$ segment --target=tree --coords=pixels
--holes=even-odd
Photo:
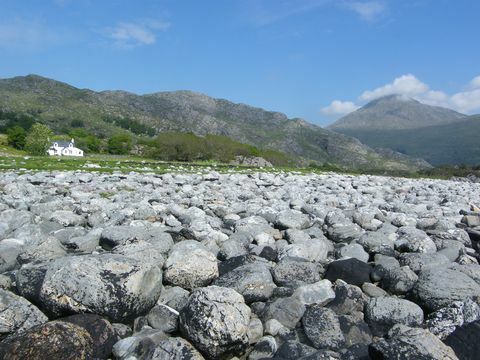
[[[8,129],[7,130],[7,140],[9,145],[17,149],[22,149],[25,147],[25,143],[27,134],[25,130],[21,127],[17,125]]]
[[[112,136],[108,141],[108,152],[112,154],[124,155],[129,153],[132,147],[132,139],[130,135],[126,134],[120,134],[120,133]]]
[[[46,125],[35,123],[31,128],[26,137],[25,142],[25,150],[32,155],[46,155],[47,151],[50,146],[50,140],[53,136],[52,130]]]

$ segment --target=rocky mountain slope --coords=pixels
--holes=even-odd
[[[0,359],[226,359],[426,359],[463,360],[478,359],[480,327],[479,209],[469,204],[480,204],[478,184],[446,181],[329,174],[320,175],[206,172],[153,175],[134,173],[105,174],[82,172],[0,172]]]
[[[477,138],[480,133],[480,116],[467,116],[447,109],[425,105],[415,100],[405,98],[398,96],[390,96],[372,102],[332,124],[328,128],[340,133],[357,138],[362,142],[374,148],[388,148],[412,157],[422,158],[433,165],[454,165],[459,164],[480,165],[480,143]]]
[[[118,119],[127,119],[152,128],[156,132],[174,131],[193,132],[197,134],[214,134],[225,135],[238,141],[259,147],[275,149],[307,159],[323,162],[330,162],[350,167],[379,168],[406,170],[418,168],[419,163],[382,155],[355,139],[319,127],[300,119],[289,119],[283,114],[211,97],[189,91],[161,92],[142,96],[122,91],[112,91],[96,92],[85,89],[78,89],[64,83],[34,75],[0,80],[0,109],[11,111],[26,111],[57,130],[68,128],[73,121],[81,121],[85,127],[99,134],[108,135],[117,130]]]
[[[329,126],[329,129],[339,132],[346,130],[360,130],[364,131],[383,130],[394,130],[413,129],[454,123],[458,120],[467,116],[449,109],[427,105],[411,98],[400,95],[390,95],[372,101],[363,107],[345,116]]]

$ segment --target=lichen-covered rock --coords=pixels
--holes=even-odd
[[[371,344],[369,352],[372,359],[420,359],[443,360],[458,360],[458,358],[453,350],[434,335],[427,330],[417,328],[413,328],[403,325],[397,325],[388,332],[388,339],[382,338]]]
[[[302,322],[305,333],[308,338],[317,349],[331,349],[333,350],[342,348],[345,344],[345,338],[341,329],[338,317],[333,310],[328,309],[318,305],[308,306],[303,317]]]
[[[160,341],[153,349],[153,350],[148,356],[149,359],[156,360],[204,360],[204,357],[186,340],[182,338],[178,337],[172,337]]]
[[[412,290],[413,296],[420,305],[430,311],[434,311],[446,306],[456,301],[462,301],[480,296],[480,286],[473,279],[461,272],[449,269],[430,269],[420,272],[418,280]]]
[[[290,258],[285,258],[276,265],[272,270],[273,280],[279,286],[288,286],[293,287],[298,284],[305,283],[314,283],[321,280],[320,273],[324,269],[319,265],[315,264],[305,260]]]
[[[157,266],[119,255],[107,254],[100,255],[90,255],[62,258],[48,265],[39,293],[38,302],[47,312],[54,316],[71,313],[90,312],[105,316],[115,321],[125,321],[148,311],[156,302],[160,294],[162,285],[162,272]]]
[[[480,320],[480,305],[471,300],[467,299],[466,301],[462,301],[454,302],[450,305],[444,308],[438,310],[430,314],[426,323],[426,325],[431,332],[443,340],[459,327],[465,324]]]
[[[423,323],[424,315],[422,309],[414,303],[407,300],[400,299],[393,297],[381,297],[370,299],[365,308],[365,319],[371,329],[373,334],[377,336],[381,336],[387,333],[394,325],[399,324],[411,326],[419,326]]]
[[[93,358],[98,359],[107,359],[111,357],[113,345],[118,341],[117,336],[113,327],[107,320],[97,315],[91,314],[77,314],[60,319],[63,322],[71,323],[84,329],[89,333],[92,340],[92,350]]]
[[[267,265],[256,261],[255,263],[243,265],[223,275],[214,281],[214,285],[231,288],[243,295],[246,303],[268,300],[271,296],[276,285],[274,283],[269,269]]]
[[[209,285],[219,275],[218,270],[218,264],[215,255],[209,251],[201,244],[196,241],[184,241],[176,244],[171,251],[169,256],[164,265],[164,277],[166,282],[172,285],[181,287],[190,290],[200,287]]]
[[[36,307],[25,299],[9,291],[0,289],[0,339],[3,335],[7,335],[12,333],[25,331],[34,326],[42,324],[48,321],[48,318]]]
[[[208,287],[195,290],[191,295],[187,303],[180,313],[180,329],[182,334],[197,348],[209,358],[217,358],[224,357],[228,354],[234,355],[242,353],[248,345],[248,338],[247,334],[250,322],[251,309],[245,305],[243,297],[235,291],[231,289],[214,286]]]
[[[23,332],[10,337],[4,340],[0,344],[0,358],[6,360],[47,359],[63,359],[67,360],[90,359],[94,357],[93,341],[87,330],[75,324],[59,321],[54,321],[33,327]]]

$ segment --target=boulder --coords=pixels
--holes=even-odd
[[[423,271],[419,274],[419,278],[412,290],[412,295],[417,302],[431,312],[446,306],[456,301],[463,301],[480,296],[480,286],[473,279],[461,272],[449,269],[431,269]]]
[[[191,295],[187,303],[180,313],[180,332],[197,348],[209,358],[216,358],[225,357],[229,354],[233,355],[240,354],[248,347],[248,338],[247,334],[250,322],[251,309],[245,305],[243,297],[235,291],[231,289],[214,286],[208,287],[195,290]]]
[[[300,229],[300,230],[308,228],[311,224],[310,225],[310,220],[308,216],[299,211],[293,210],[288,209],[283,211],[278,214],[275,220],[276,226],[280,229]]]
[[[417,273],[423,270],[427,270],[428,268],[441,267],[447,267],[451,263],[449,259],[445,256],[441,254],[437,253],[405,253],[400,255],[399,261],[402,266],[408,266],[412,270]]]
[[[271,358],[273,357],[277,350],[277,343],[274,337],[270,336],[265,336],[258,341],[255,345],[252,351],[248,356],[248,360],[257,360]]]
[[[366,298],[361,289],[357,286],[348,284],[340,279],[335,282],[335,298],[326,306],[339,314],[351,314],[357,312],[362,312],[364,308],[366,302]]]
[[[269,268],[265,263],[256,262],[255,263],[243,265],[223,275],[215,280],[213,284],[222,287],[232,288],[243,296],[246,303],[268,300],[271,296],[276,285],[274,283]]]
[[[164,276],[166,283],[184,288],[189,290],[208,285],[219,276],[217,259],[214,254],[209,251],[201,244],[196,241],[191,240],[178,243],[173,247],[168,258],[165,263],[164,268]]]
[[[346,245],[340,248],[338,252],[339,258],[344,259],[351,258],[355,258],[359,260],[364,262],[368,262],[369,258],[369,254],[364,250],[362,246],[356,243],[351,243],[353,244]]]
[[[480,306],[475,302],[471,300],[464,301],[455,302],[446,307],[436,311],[430,314],[426,323],[426,325],[431,332],[443,340],[459,327],[474,321],[480,320]]]
[[[333,350],[342,348],[345,344],[345,338],[341,329],[338,317],[333,310],[328,309],[318,305],[312,305],[307,308],[303,317],[302,322],[305,333],[307,337],[317,349],[331,349]]]
[[[433,253],[437,251],[436,245],[430,237],[423,231],[416,228],[412,226],[404,226],[399,228],[398,233],[398,238],[395,242],[395,247],[398,251],[403,252]]]
[[[386,290],[392,294],[400,295],[405,294],[411,290],[415,284],[419,277],[407,266],[401,267],[395,267],[387,269],[381,281],[382,288]]]
[[[320,272],[323,272],[323,268],[319,265],[300,259],[289,258],[288,257],[280,261],[276,266],[272,268],[273,281],[279,286],[288,286],[293,287],[298,284],[307,283],[314,283],[320,280]]]
[[[10,337],[0,343],[0,358],[6,360],[45,359],[60,359],[64,360],[93,359],[94,357],[93,341],[87,330],[75,324],[59,321],[55,321],[35,326],[23,332]]]
[[[117,341],[117,337],[113,326],[105,319],[97,315],[91,314],[78,314],[62,318],[61,321],[76,325],[86,330],[89,334],[92,340],[92,348],[93,358],[98,359],[109,359],[111,356],[113,346]]]
[[[369,352],[371,359],[375,360],[386,359],[413,359],[458,360],[458,358],[453,350],[434,335],[427,330],[417,328],[413,328],[403,325],[396,325],[388,332],[388,339],[382,338],[370,345]]]
[[[480,320],[464,325],[458,328],[452,333],[444,340],[445,344],[451,347],[459,359],[466,360],[477,360],[480,353],[480,343],[478,340],[480,337]]]
[[[298,298],[291,296],[293,297],[281,297],[276,299],[272,302],[268,304],[263,317],[265,322],[272,319],[276,320],[284,326],[289,329],[294,329],[301,319],[306,309],[305,305]]]
[[[339,260],[333,262],[328,265],[325,275],[325,278],[333,282],[340,279],[350,284],[360,286],[364,283],[370,281],[371,266],[360,260],[353,258],[349,259]]]
[[[168,338],[164,331],[148,329],[133,334],[132,336],[126,337],[120,340],[114,344],[112,351],[114,358],[119,360],[142,359],[148,359],[155,349],[157,345]]]
[[[387,333],[395,324],[399,324],[411,326],[419,326],[423,323],[424,317],[422,309],[414,303],[407,300],[391,297],[377,297],[369,300],[365,308],[365,319],[371,329],[373,334],[377,336],[381,336]]]
[[[172,337],[161,340],[151,351],[148,356],[149,359],[167,360],[182,360],[186,359],[191,360],[204,360],[204,357],[194,347],[194,346],[184,339],[179,337]]]
[[[178,329],[178,324],[179,312],[172,308],[166,305],[162,304],[158,304],[152,308],[146,316],[148,323],[152,328],[160,330],[166,333],[175,333]]]
[[[302,285],[298,287],[295,291],[292,296],[296,298],[304,305],[310,305],[315,304],[323,306],[331,302],[335,297],[335,293],[332,289],[332,283],[327,279],[311,284]]]
[[[39,293],[38,302],[48,313],[54,316],[71,313],[89,312],[105,316],[115,321],[125,321],[148,311],[156,302],[160,294],[162,286],[162,274],[159,268],[150,264],[119,255],[108,254],[88,255],[62,258],[48,265]]]
[[[48,321],[48,319],[39,309],[22,297],[6,290],[0,289],[0,337],[17,332],[22,332],[34,326],[42,324]]]

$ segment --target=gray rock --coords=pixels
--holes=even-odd
[[[39,297],[37,300],[48,313],[57,316],[67,313],[91,312],[108,317],[115,321],[125,321],[149,310],[156,302],[160,294],[162,279],[161,271],[158,267],[119,255],[104,254],[102,255],[89,255],[61,258],[48,265],[39,293]]]
[[[287,239],[290,244],[296,243],[307,242],[311,239],[310,235],[305,232],[301,230],[295,229],[288,229],[285,231],[286,241]]]
[[[352,243],[352,244],[347,245],[340,248],[338,252],[339,252],[339,258],[343,259],[348,258],[355,258],[359,260],[364,262],[368,262],[369,257],[369,253],[365,252],[362,246],[356,243]]]
[[[18,266],[17,258],[19,254],[23,251],[24,243],[23,241],[15,239],[5,239],[0,242],[0,274],[14,269]]]
[[[275,339],[271,336],[265,336],[258,341],[249,355],[247,360],[258,360],[267,358],[271,358],[277,351],[277,343]]]
[[[409,301],[393,297],[379,297],[370,299],[366,305],[365,310],[365,319],[371,329],[373,334],[377,336],[381,336],[385,334],[396,324],[401,324],[411,326],[419,326],[423,323],[424,315],[422,309],[414,303]]]
[[[275,319],[284,326],[289,329],[294,329],[301,319],[306,309],[304,304],[301,301],[294,297],[281,297],[268,304],[265,312],[263,317],[265,322],[271,319]]]
[[[314,283],[320,280],[320,272],[323,272],[323,268],[319,265],[300,259],[289,258],[287,257],[278,263],[272,270],[273,279],[278,286],[290,286],[292,287],[298,284],[307,283]]]
[[[361,235],[357,242],[359,244],[363,246],[365,250],[369,253],[384,253],[393,250],[395,241],[398,236],[393,232],[388,234],[379,230],[380,231],[374,232],[367,232]]]
[[[249,341],[250,344],[254,344],[258,342],[262,337],[264,332],[264,329],[262,321],[258,318],[252,317],[250,321],[249,328],[247,334]]]
[[[169,284],[191,290],[195,288],[205,286],[211,283],[219,275],[218,270],[218,265],[216,257],[202,245],[195,241],[191,240],[178,243],[172,248],[169,256],[164,265],[164,275],[165,281]]]
[[[49,218],[50,221],[56,222],[66,227],[73,226],[80,226],[84,224],[85,222],[85,218],[70,211],[66,210],[57,210],[52,213]]]
[[[399,258],[401,265],[407,266],[412,270],[417,273],[423,270],[427,270],[428,268],[439,267],[447,267],[450,263],[449,259],[443,255],[438,253],[409,253],[401,254]]]
[[[45,323],[48,319],[40,310],[25,299],[9,291],[0,289],[0,338],[4,335],[12,334],[12,333],[24,331],[34,326]]]
[[[312,284],[300,285],[295,291],[292,296],[299,300],[303,305],[311,305],[315,304],[323,306],[331,302],[335,297],[335,293],[332,289],[332,283],[328,280],[322,280]]]
[[[124,338],[115,343],[112,350],[115,359],[123,360],[132,359],[146,359],[154,350],[157,345],[168,338],[166,334],[159,330],[144,330],[133,334],[133,336]]]
[[[148,356],[149,359],[156,360],[182,360],[186,359],[193,360],[203,360],[204,358],[189,342],[182,338],[178,337],[173,337],[171,338],[163,339],[154,347],[152,351]]]
[[[381,281],[382,288],[393,294],[400,295],[405,294],[411,290],[415,284],[418,279],[418,277],[408,266],[398,267],[399,268],[394,267],[387,270]]]
[[[419,359],[452,360],[458,360],[454,351],[434,335],[427,330],[417,328],[413,328],[403,325],[397,325],[389,331],[388,339],[380,339],[372,344],[369,351],[372,358],[391,359]]]
[[[426,324],[430,332],[437,336],[441,339],[444,340],[460,326],[473,322],[480,319],[480,306],[475,302],[471,300],[467,300],[465,301],[461,301],[455,302],[448,306],[434,312],[429,315]]]
[[[166,333],[172,333],[178,331],[178,322],[179,312],[172,308],[166,305],[162,304],[158,304],[152,308],[146,316],[148,323],[152,328],[160,330]]]
[[[186,290],[180,287],[174,286],[176,287],[165,287],[162,291],[158,300],[158,304],[163,304],[176,310],[176,311],[180,311],[187,302],[190,293]]]
[[[398,229],[398,238],[395,242],[395,248],[402,252],[410,252],[429,253],[433,253],[437,251],[435,244],[431,238],[423,231],[410,226],[404,226]]]
[[[345,338],[341,329],[339,320],[334,311],[317,305],[313,305],[308,307],[302,320],[303,327],[306,335],[317,349],[331,349],[333,350],[342,348],[345,344]]]
[[[386,256],[378,254],[375,257],[374,267],[371,274],[372,281],[378,281],[382,280],[385,275],[390,271],[400,268],[400,264],[398,260],[394,257]]]
[[[414,297],[418,303],[429,311],[434,311],[447,306],[456,301],[463,301],[480,296],[480,286],[472,279],[466,275],[458,271],[443,268],[441,269],[431,269],[423,271],[419,274],[419,278],[412,291]]]
[[[368,346],[372,341],[372,334],[368,325],[362,320],[354,316],[348,315],[340,315],[339,318],[340,327],[345,338],[345,347],[349,348],[350,347],[356,345],[361,345]]]
[[[243,265],[221,276],[214,281],[214,285],[231,288],[243,295],[246,303],[268,300],[272,295],[273,291],[276,286],[274,283],[268,266],[262,263],[256,262],[255,263]]]
[[[37,244],[26,247],[22,253],[18,255],[17,260],[20,264],[46,262],[54,260],[65,256],[67,253],[65,249],[57,238],[53,237],[49,237]]]
[[[381,288],[373,284],[369,283],[364,283],[362,286],[362,290],[364,294],[370,297],[379,297],[388,296],[387,292]]]
[[[336,312],[334,313],[341,314],[351,314],[357,312],[362,312],[364,308],[367,299],[366,298],[359,287],[347,283],[341,280],[337,280],[335,283],[335,299],[326,306],[331,309]]]
[[[326,261],[329,252],[331,248],[328,241],[319,239],[311,239],[310,241],[306,242],[291,244],[287,245],[279,250],[279,260],[289,257],[294,258],[298,258],[313,262],[322,262]]]
[[[299,211],[288,209],[290,210],[285,210],[279,213],[276,218],[275,222],[277,226],[281,229],[300,229],[300,230],[308,228],[311,224],[308,216],[304,214]]]
[[[203,353],[210,358],[226,357],[228,353],[232,355],[240,354],[245,350],[248,345],[248,339],[247,334],[249,326],[251,310],[245,304],[242,296],[231,289],[214,286],[198,289],[193,292],[184,308],[180,311],[180,329],[183,335],[197,348]]]

